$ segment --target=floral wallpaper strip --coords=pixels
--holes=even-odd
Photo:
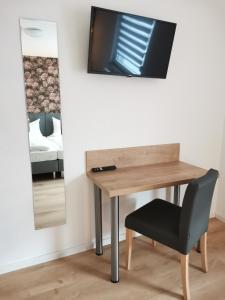
[[[47,113],[52,112],[56,113],[61,111],[60,96],[59,77],[58,60],[57,58],[43,57],[28,56],[24,56],[23,59],[24,69],[25,87],[27,110],[27,112],[37,113],[40,112],[45,112]]]

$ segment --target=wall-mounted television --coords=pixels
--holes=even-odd
[[[91,11],[90,36],[89,45],[88,73],[127,76],[158,78],[166,78],[174,37],[176,28],[176,24],[151,18],[139,16],[92,6]]]

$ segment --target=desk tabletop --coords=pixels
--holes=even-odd
[[[119,168],[115,170],[111,171],[95,173],[91,172],[92,171],[87,172],[87,175],[96,185],[107,193],[109,197],[112,197],[126,195],[132,193],[167,187],[172,186],[184,184],[188,183],[195,178],[205,175],[207,171],[199,167],[180,161],[173,161],[175,162],[160,163],[141,166]]]

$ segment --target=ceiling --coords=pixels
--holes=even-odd
[[[23,55],[31,56],[54,57],[58,57],[57,36],[57,27],[55,22],[44,21],[28,19],[20,19],[21,34],[22,50]]]

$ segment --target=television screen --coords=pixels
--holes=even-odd
[[[89,73],[130,76],[161,78],[166,78],[176,27],[175,23],[168,22],[140,16],[105,9],[92,6],[91,16],[89,50],[88,69]]]

